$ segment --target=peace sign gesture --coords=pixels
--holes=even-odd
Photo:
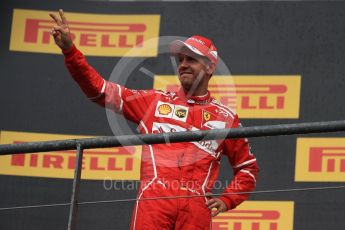
[[[60,9],[59,12],[60,18],[55,15],[51,13],[49,14],[51,18],[56,22],[53,26],[51,33],[54,38],[56,44],[63,50],[67,50],[73,46],[73,40],[72,42],[69,26],[68,26],[66,18],[62,9]]]

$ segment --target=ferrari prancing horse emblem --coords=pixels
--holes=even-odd
[[[209,112],[205,111],[203,111],[203,117],[205,121],[209,121],[211,117],[211,114]]]

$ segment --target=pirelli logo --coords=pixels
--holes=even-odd
[[[264,201],[246,201],[234,210],[231,210],[225,213],[223,213],[212,219],[212,229],[215,230],[293,230],[293,223],[294,203],[289,201],[280,202]]]
[[[158,48],[158,39],[153,40],[155,44],[147,44],[147,41],[153,38],[157,38],[159,34],[160,15],[113,15],[91,14],[72,13],[66,12],[74,43],[82,50],[85,55],[102,56],[156,56]],[[50,33],[53,23],[49,16],[50,11],[42,11],[14,9],[13,16],[10,46],[10,51],[20,51],[50,53],[62,53],[55,45]]]
[[[112,148],[92,150],[84,150],[82,166],[82,179],[101,180],[105,179],[120,180],[139,180],[140,166],[140,156],[141,148],[139,147],[119,148]],[[17,154],[5,156],[0,156],[0,174],[7,175],[30,176],[37,177],[60,178],[73,178],[76,159],[76,151],[56,151],[54,152],[26,154]],[[55,140],[66,139],[83,138],[86,136],[55,135],[49,134],[30,133],[1,131],[1,144],[18,143],[37,141]]]
[[[209,83],[209,89],[213,97],[214,97],[223,104],[235,109],[241,118],[299,118],[300,96],[300,89],[301,76],[252,76],[213,76]],[[178,78],[175,76],[156,76],[154,80],[154,88],[163,90],[164,91],[175,91],[179,86]]]
[[[298,138],[297,141],[296,162],[295,173],[295,181],[320,182],[345,182],[345,138]]]

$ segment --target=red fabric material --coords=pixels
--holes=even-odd
[[[180,53],[182,47],[184,46],[186,47],[195,53],[199,55],[204,56],[214,63],[217,64],[218,60],[218,54],[217,49],[213,43],[212,41],[207,38],[200,36],[196,35],[189,38],[184,41],[177,40],[172,42],[170,46],[170,49],[171,53],[175,54]]]
[[[233,167],[234,177],[230,184],[226,186],[224,193],[233,193],[229,195],[224,194],[220,199],[224,201],[228,209],[232,209],[248,198],[248,194],[236,194],[236,192],[246,192],[251,191],[255,188],[258,172],[258,167],[254,155],[250,152],[250,148],[246,138],[211,141],[206,141],[182,143],[149,145],[143,146],[141,162],[141,187],[138,193],[138,198],[164,196],[173,196],[181,194],[193,195],[211,192],[219,171],[221,156],[226,156]],[[214,129],[221,128],[236,128],[241,125],[238,116],[230,109],[213,99],[209,93],[202,97],[187,98],[183,91],[173,92],[165,92],[154,90],[132,90],[105,80],[89,65],[80,51],[73,47],[64,53],[66,65],[73,78],[79,85],[84,93],[96,103],[109,108],[138,124],[141,133],[157,133]],[[210,213],[205,204],[205,198],[187,199],[140,201],[136,206],[133,212],[131,228],[140,229],[171,229],[174,225],[176,229],[194,229],[198,227],[202,229],[208,229],[210,225]]]

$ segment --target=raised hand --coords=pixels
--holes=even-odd
[[[73,43],[70,32],[69,26],[68,26],[66,18],[62,9],[60,9],[59,12],[60,18],[55,15],[51,13],[49,14],[51,18],[55,21],[55,23],[52,28],[51,34],[54,38],[56,45],[60,47],[62,50],[66,50],[70,49],[73,45]]]

